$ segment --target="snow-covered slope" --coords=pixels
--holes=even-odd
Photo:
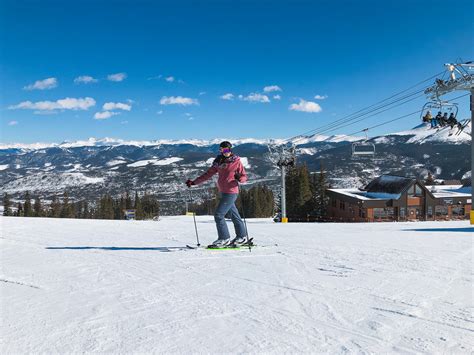
[[[448,222],[357,224],[275,224],[266,219],[248,220],[249,231],[259,245],[252,250],[186,250],[185,244],[195,241],[193,221],[191,217],[167,217],[158,222],[107,221],[0,217],[2,260],[0,283],[2,298],[1,353],[182,353],[330,353],[470,353],[474,346],[472,283],[473,230],[466,222]],[[216,236],[212,217],[197,217],[201,243],[209,243]]]
[[[429,124],[422,124],[410,130],[394,133],[386,136],[394,135],[399,136],[411,136],[406,143],[411,144],[422,144],[428,142],[439,142],[453,144],[461,144],[466,143],[471,141],[471,138],[469,134],[466,134],[471,132],[471,125],[469,122],[468,125],[464,128],[463,132],[458,132],[458,129],[456,127],[452,129],[449,127],[445,127],[437,129],[433,129],[429,128]]]

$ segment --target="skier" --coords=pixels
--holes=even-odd
[[[215,158],[212,165],[205,173],[194,180],[188,179],[185,184],[189,187],[203,183],[217,173],[219,178],[217,183],[221,198],[214,215],[218,234],[218,239],[211,244],[211,247],[222,247],[230,245],[241,245],[245,243],[247,235],[246,229],[235,204],[238,197],[239,189],[239,183],[247,182],[247,175],[239,157],[232,152],[232,144],[227,141],[220,142],[219,150],[220,154]],[[236,237],[231,241],[228,228],[225,220],[225,216],[229,211],[236,233]]]

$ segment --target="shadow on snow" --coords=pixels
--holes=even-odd
[[[44,249],[55,250],[96,250],[119,251],[127,250],[136,251],[152,251],[167,252],[171,252],[177,250],[186,250],[186,247],[104,247],[82,246],[77,246],[69,247],[63,246],[65,247],[47,247]]]
[[[403,229],[403,231],[409,231],[428,232],[461,232],[474,233],[474,227],[465,227],[461,228],[429,228],[409,229]]]

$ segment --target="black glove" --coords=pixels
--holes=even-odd
[[[242,176],[243,175],[237,172],[236,171],[234,175],[235,181],[236,179],[239,183],[240,181],[240,180]]]
[[[195,185],[194,181],[193,181],[190,179],[189,179],[185,182],[188,188],[189,188],[193,185]]]

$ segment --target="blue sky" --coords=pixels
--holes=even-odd
[[[1,142],[57,142],[95,137],[109,137],[141,140],[231,137],[286,138],[323,125],[385,98],[443,70],[443,63],[474,59],[473,1],[460,0],[454,9],[443,1],[206,1],[20,1],[0,0],[1,88]],[[425,100],[421,98],[408,104],[328,134],[346,134],[419,109]],[[373,130],[371,135],[410,128],[418,124],[418,117],[414,116]],[[468,117],[468,97],[459,101],[461,116]]]

